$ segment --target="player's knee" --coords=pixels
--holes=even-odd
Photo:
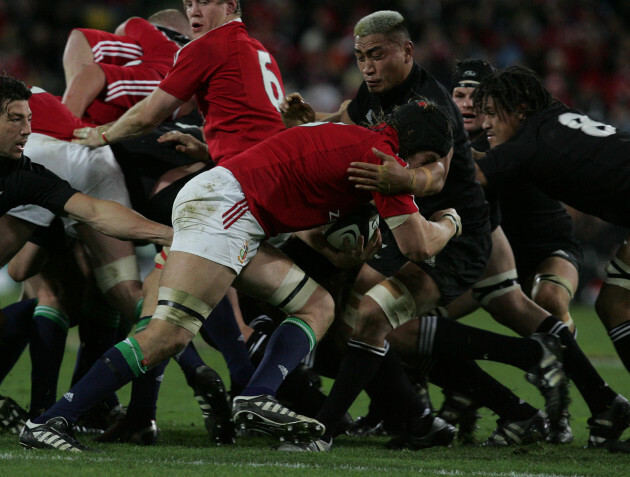
[[[353,334],[353,338],[365,341],[379,341],[392,331],[392,327],[389,322],[382,309],[374,300],[368,297],[361,301],[355,323]]]
[[[212,311],[212,307],[200,299],[183,291],[177,290],[164,286],[159,288],[157,306],[152,318],[152,322],[155,320],[162,321],[175,326],[168,326],[168,333],[160,333],[161,326],[152,323],[148,326],[146,331],[154,334],[165,334],[169,335],[167,343],[169,347],[181,351],[199,330]]]
[[[140,275],[135,254],[131,255],[119,259],[94,269],[94,276],[100,291],[104,294],[123,282],[136,282],[128,285],[135,288],[140,286]]]
[[[134,336],[138,341],[144,354],[151,357],[150,365],[156,364],[165,358],[174,356],[182,351],[190,342],[192,336],[189,331],[182,327],[172,327],[167,334],[156,326],[151,326],[151,321],[146,329],[138,333]]]
[[[272,305],[289,315],[300,314],[318,315],[332,313],[334,316],[334,303],[331,311],[330,302],[332,299],[328,293],[302,270],[297,265],[293,264],[289,270],[281,283],[272,295],[267,301]],[[322,310],[317,309],[321,304]]]
[[[563,316],[568,310],[571,297],[565,288],[550,282],[545,283],[541,282],[532,290],[532,298],[534,302],[555,316]]]
[[[486,307],[493,299],[504,296],[512,291],[520,288],[517,273],[515,269],[513,269],[485,278],[476,283],[472,288],[472,297],[483,306]]]
[[[315,311],[318,322],[325,326],[326,330],[332,323],[334,319],[335,311],[335,305],[334,301],[332,297],[326,290],[321,287],[318,288],[321,290],[321,295],[318,299],[316,309]]]
[[[385,337],[391,330],[396,328],[416,317],[417,311],[414,299],[407,287],[398,279],[391,277],[369,289],[360,305],[355,333],[368,333],[372,336]]]

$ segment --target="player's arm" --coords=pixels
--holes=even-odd
[[[75,117],[82,118],[90,104],[98,97],[105,88],[107,79],[105,74],[98,63],[89,63],[76,73],[69,82],[62,98],[62,102]]]
[[[351,100],[344,101],[336,113],[315,112],[311,106],[303,99],[299,93],[291,93],[285,97],[280,107],[283,123],[288,128],[315,121],[328,122],[342,122],[348,124],[353,124],[347,112],[347,107]]]
[[[109,236],[123,240],[132,240],[149,241],[159,245],[168,246],[172,243],[173,232],[172,228],[152,221],[124,206],[115,202],[97,199],[78,192],[71,196],[64,206],[65,211],[71,219],[84,223]]]
[[[453,208],[435,212],[428,221],[418,212],[409,215],[392,217],[386,219],[401,252],[410,260],[414,262],[420,262],[432,257],[441,251],[451,238],[459,236],[462,230],[460,217]]]
[[[382,161],[381,165],[365,162],[352,162],[348,171],[350,181],[354,182],[357,189],[380,192],[387,195],[403,193],[410,193],[418,197],[433,195],[441,191],[445,183],[453,153],[453,149],[445,156],[434,162],[424,164],[415,168],[405,168],[393,157],[373,148],[373,153]]]
[[[382,245],[382,240],[380,230],[376,230],[369,241],[364,245],[365,236],[361,236],[358,241],[356,249],[352,249],[349,244],[342,250],[337,250],[330,245],[324,235],[324,227],[317,228],[298,232],[295,235],[325,257],[338,268],[349,268],[360,264],[372,258],[380,249]]]
[[[39,245],[29,241],[27,241],[16,255],[10,261],[7,268],[7,272],[12,279],[17,282],[21,282],[41,272],[48,260],[49,256],[47,250]]]
[[[479,183],[484,187],[488,185],[488,181],[485,175],[477,163],[478,162],[475,162],[476,172],[476,178]]]
[[[136,104],[115,122],[108,126],[100,126],[96,128],[81,128],[74,131],[76,139],[72,142],[93,147],[100,147],[109,143],[113,143],[142,136],[149,133],[171,114],[184,104],[183,101],[168,93],[158,87],[146,98]]]
[[[0,217],[0,229],[2,232],[0,235],[0,267],[6,265],[16,253],[17,254],[33,233],[38,226],[26,221],[7,215]]]
[[[158,137],[157,142],[160,143],[174,143],[176,150],[197,160],[203,162],[210,162],[211,158],[209,154],[208,147],[206,143],[199,140],[191,134],[187,134],[176,130],[174,131],[170,131]]]
[[[345,100],[340,106],[337,112],[331,114],[329,113],[316,113],[316,120],[324,122],[338,122],[346,124],[355,124],[350,117],[347,111],[348,106],[352,100]]]

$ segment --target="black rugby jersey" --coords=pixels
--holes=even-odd
[[[40,164],[32,163],[29,158],[23,155],[19,160],[12,160],[6,159],[0,160],[0,216],[4,215],[9,210],[20,205],[34,204],[45,208],[57,215],[63,212],[66,202],[77,192],[66,182]]]
[[[510,140],[488,151],[485,158],[477,163],[491,185],[530,181],[548,196],[563,202],[585,213],[596,216],[606,221],[626,227],[630,226],[630,139],[629,133],[617,131],[614,127],[597,122],[578,111],[557,102],[554,106],[528,117]]]
[[[348,106],[347,112],[354,123],[365,126],[373,126],[384,119],[384,116],[391,113],[395,106],[406,104],[412,97],[420,95],[440,105],[448,115],[453,125],[454,145],[454,152],[446,182],[441,192],[432,196],[416,198],[416,202],[422,215],[428,218],[433,212],[451,207],[456,209],[461,218],[464,232],[468,234],[483,234],[489,232],[488,208],[482,188],[475,178],[475,166],[470,154],[470,146],[460,113],[447,90],[428,72],[415,63],[409,77],[401,84],[382,94],[373,94],[369,92],[365,83],[361,85],[355,97]]]

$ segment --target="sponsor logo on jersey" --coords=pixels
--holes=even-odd
[[[64,398],[69,402],[72,402],[74,395],[74,393],[70,392],[68,392],[64,394]]]
[[[425,260],[424,262],[428,265],[433,268],[435,268],[435,256],[434,256]]]

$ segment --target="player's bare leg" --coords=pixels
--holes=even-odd
[[[84,225],[77,225],[76,229],[79,236],[88,249],[90,262],[93,268],[99,287],[111,305],[121,312],[122,316],[130,323],[135,323],[139,315],[137,307],[143,295],[142,286],[136,261],[135,250],[132,243],[118,240],[107,236]]]
[[[579,279],[578,271],[572,263],[560,257],[549,257],[541,262],[537,269],[531,292],[532,300],[550,313],[563,321],[572,333],[575,333],[575,325],[570,314],[569,306],[575,290],[577,290]]]
[[[598,315],[607,330],[626,369],[630,371],[630,247],[629,238],[625,241],[607,267],[607,277],[602,287],[596,302],[595,307]]]
[[[278,307],[288,315],[287,319],[276,329],[270,339],[262,359],[252,378],[239,397],[234,399],[234,420],[238,427],[270,434],[283,439],[307,439],[319,437],[326,430],[317,420],[296,414],[275,401],[275,393],[287,374],[291,372],[324,334],[332,322],[334,311],[334,303],[328,292],[312,280],[278,249],[262,242],[257,254],[241,273],[235,283],[237,289]]]

